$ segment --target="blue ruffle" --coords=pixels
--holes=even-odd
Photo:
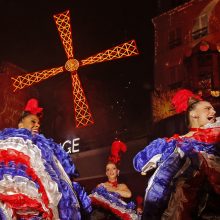
[[[210,154],[214,154],[216,151],[216,149],[213,144],[203,143],[205,142],[199,142],[194,139],[188,138],[176,139],[174,138],[169,141],[168,141],[164,138],[159,138],[153,141],[135,156],[133,160],[133,165],[135,169],[139,172],[141,172],[142,167],[148,162],[149,162],[152,157],[157,155],[160,154],[162,155],[160,159],[160,161],[156,162],[159,164],[166,160],[174,151],[176,147],[180,148],[185,154],[185,156],[190,156],[195,155],[198,151],[203,151]]]
[[[160,138],[158,139],[157,139],[152,142],[135,156],[133,160],[133,165],[135,169],[139,172],[141,172],[142,167],[153,157],[159,154],[162,154],[162,156],[161,160],[164,160],[174,151],[175,147],[175,140],[170,141],[172,142],[168,142],[164,139]]]
[[[188,176],[192,175],[192,171],[199,168],[198,156],[197,152],[201,151],[205,152],[209,154],[215,154],[216,150],[214,145],[197,141],[191,138],[173,138],[168,141],[165,139],[158,138],[152,142],[135,156],[133,160],[134,167],[137,171],[141,172],[143,166],[147,164],[155,155],[161,155],[160,160],[156,162],[157,168],[154,174],[149,181],[151,184],[147,189],[145,197],[145,217],[149,219],[152,217],[160,216],[166,206],[171,194],[175,180],[174,178],[177,173],[182,167],[188,157],[191,161],[191,165],[182,174],[182,176]],[[182,153],[179,152],[182,151]]]
[[[123,202],[122,204],[121,196],[118,193],[112,192],[107,191],[105,187],[101,186],[100,186],[93,189],[92,193],[96,193],[101,196],[103,197],[110,202],[110,203],[122,208],[129,209],[135,209],[135,205],[132,201],[128,203],[126,203],[126,206]]]
[[[78,176],[75,166],[72,161],[70,157],[64,150],[61,146],[57,144],[51,139],[45,138],[42,134],[38,134],[33,136],[29,130],[25,129],[18,129],[8,128],[0,132],[0,140],[6,139],[10,137],[20,137],[25,140],[29,139],[41,150],[42,158],[46,161],[44,165],[45,165],[46,170],[53,180],[58,184],[59,190],[62,194],[62,197],[59,203],[59,213],[60,219],[67,220],[74,220],[81,219],[80,208],[79,204],[78,199],[79,198],[85,209],[84,211],[89,212],[91,211],[91,203],[90,199],[87,195],[83,188],[78,186],[75,193],[74,190],[67,182],[62,179],[62,175],[55,162],[53,159],[53,155],[55,155],[59,161],[70,178]],[[17,175],[26,177],[30,179],[30,178],[25,172],[26,166],[22,165],[15,167],[12,162],[9,166],[5,167],[2,163],[0,166],[0,179],[2,179],[4,173],[8,173],[13,176]]]
[[[2,209],[0,207],[0,219],[3,220],[7,220],[7,219]]]
[[[85,191],[84,187],[82,187],[78,182],[74,182],[72,183],[75,190],[77,194],[81,204],[83,208],[83,210],[84,210],[88,213],[90,213],[92,211],[91,200],[87,195],[87,193]]]
[[[193,155],[201,151],[203,151],[209,154],[215,154],[216,150],[215,146],[212,144],[201,142],[198,141],[194,139],[188,138],[183,138],[182,141],[179,142],[177,146],[180,147],[183,152],[188,156]]]
[[[174,177],[182,166],[185,160],[181,160],[180,155],[174,151],[160,166],[156,173],[157,174],[152,177],[153,178],[151,186],[146,193],[145,202],[145,212],[148,212],[155,215],[157,214],[165,208],[170,196],[173,189],[172,186],[172,181]]]

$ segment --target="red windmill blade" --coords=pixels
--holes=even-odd
[[[126,57],[138,55],[139,54],[134,40],[129,41],[94,55],[80,61],[74,59],[74,54],[72,44],[72,39],[70,19],[70,13],[68,9],[67,11],[54,15],[54,19],[66,54],[68,60],[67,61],[64,66],[49,69],[32,73],[28,73],[20,76],[11,78],[13,82],[14,91],[25,88],[49,78],[67,70],[67,71],[71,72],[72,83],[72,87],[74,106],[74,113],[75,117],[76,127],[84,127],[94,123],[91,112],[88,105],[77,71],[80,66],[90,65],[91,64],[103,62]]]

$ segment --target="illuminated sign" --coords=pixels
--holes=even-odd
[[[72,154],[79,152],[79,142],[80,138],[74,138],[74,140],[73,138],[71,142],[71,140],[67,140],[62,144],[61,144],[63,148],[67,153]]]

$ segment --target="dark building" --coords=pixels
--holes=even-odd
[[[219,109],[220,85],[220,52],[220,44],[219,46],[220,38],[220,5],[219,1],[211,0],[194,0],[192,1],[178,1],[178,6],[174,8],[173,7],[177,1],[167,1],[159,6],[159,0],[158,3],[158,7],[164,10],[162,14],[159,15],[152,20],[154,25],[155,37],[154,82],[155,91],[152,95],[153,117],[155,122],[171,116],[175,113],[170,103],[171,98],[177,88],[188,88],[196,92],[200,92],[205,99],[210,100],[217,109]],[[165,9],[171,9],[166,12]]]
[[[167,11],[172,9],[178,6],[190,1],[191,0],[165,0],[167,1],[161,0],[157,0],[157,10],[158,14],[160,14]]]

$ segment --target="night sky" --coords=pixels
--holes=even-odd
[[[22,68],[28,72],[36,71],[63,65],[67,59],[53,19],[53,15],[69,9],[71,14],[72,33],[75,58],[80,60],[135,38],[140,54],[139,56],[96,64],[80,68],[78,72],[96,123],[92,128],[75,129],[72,120],[71,112],[69,118],[61,121],[72,121],[64,124],[65,129],[58,128],[53,122],[53,117],[57,119],[57,113],[64,104],[58,101],[67,98],[67,103],[71,103],[71,87],[69,73],[63,73],[36,86],[41,91],[39,96],[40,102],[49,116],[45,116],[46,126],[44,126],[46,135],[51,136],[57,141],[61,141],[72,136],[79,136],[85,143],[84,150],[109,144],[114,137],[126,140],[131,140],[147,134],[150,122],[150,101],[149,94],[153,87],[153,50],[154,46],[153,39],[153,26],[151,20],[155,15],[156,0],[140,0],[136,2],[123,0],[101,1],[94,1],[42,0],[38,1],[16,0],[3,0],[1,4],[1,11],[0,15],[1,29],[0,60],[10,62]],[[92,141],[92,148],[88,143]]]

